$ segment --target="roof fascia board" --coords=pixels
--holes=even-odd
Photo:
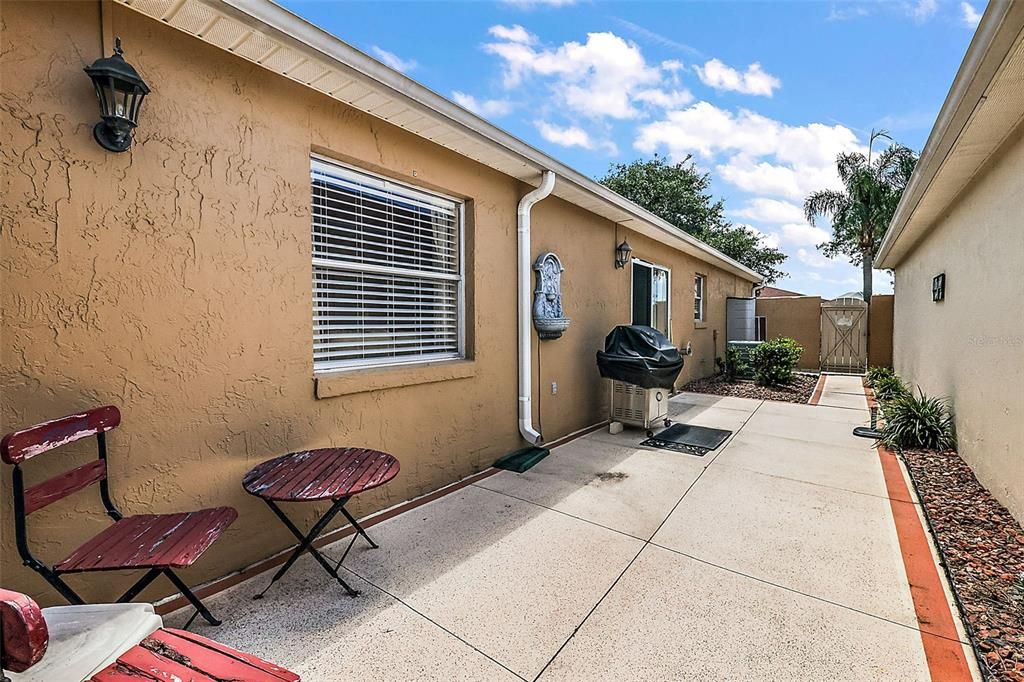
[[[909,247],[897,252],[895,248],[932,183],[950,158],[950,154],[959,138],[967,126],[1024,25],[1024,3],[1001,0],[993,0],[987,8],[935,122],[915,170],[880,245],[875,261],[875,268],[895,268],[909,251]]]

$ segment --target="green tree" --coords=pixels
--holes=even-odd
[[[837,156],[837,168],[844,190],[819,190],[808,196],[804,204],[805,216],[812,226],[818,216],[830,219],[833,233],[830,240],[817,246],[826,257],[846,256],[852,264],[862,266],[863,294],[866,302],[870,303],[872,292],[872,271],[874,258],[886,229],[891,221],[918,159],[917,155],[907,147],[893,143],[872,159],[872,147],[877,138],[891,139],[888,133],[884,130],[871,132],[867,157],[860,153],[842,153]]]
[[[599,180],[602,184],[667,221],[679,229],[696,237],[730,257],[762,275],[766,285],[786,275],[777,268],[787,257],[784,253],[763,243],[763,237],[750,228],[742,225],[734,225],[724,218],[724,201],[714,199],[709,190],[711,179],[709,173],[700,173],[689,156],[681,162],[672,164],[664,157],[656,155],[652,159],[612,165],[607,175]]]

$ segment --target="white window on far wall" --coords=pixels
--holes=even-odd
[[[315,372],[411,363],[463,357],[464,320],[463,311],[462,202],[319,159],[311,159],[313,294],[313,359]]]
[[[763,341],[767,340],[766,327],[766,316],[755,316],[755,341]]]
[[[670,304],[671,270],[637,259],[632,260],[632,324],[652,327],[662,332],[666,337],[671,339],[671,308]]]
[[[706,279],[704,275],[695,275],[694,286],[694,321],[704,321],[704,304]]]

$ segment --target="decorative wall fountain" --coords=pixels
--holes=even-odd
[[[564,270],[559,257],[550,251],[540,255],[535,262],[533,268],[536,273],[536,284],[533,307],[533,322],[540,339],[558,339],[569,326],[570,320],[564,316],[560,286],[561,274]]]

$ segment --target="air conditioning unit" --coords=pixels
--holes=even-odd
[[[654,423],[661,421],[666,427],[671,425],[668,415],[668,391],[661,388],[644,388],[637,385],[616,380],[611,380],[611,420],[617,422],[642,428],[650,431]]]

